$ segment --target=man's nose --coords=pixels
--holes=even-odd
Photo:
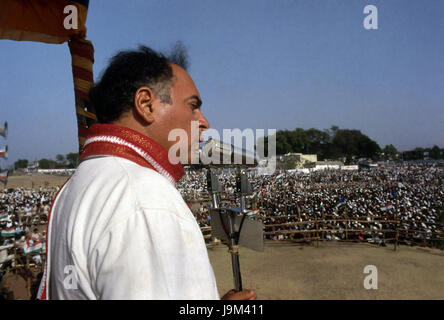
[[[210,128],[210,125],[208,121],[202,113],[201,112],[201,116],[199,120],[199,127],[203,129],[204,130],[206,130]]]

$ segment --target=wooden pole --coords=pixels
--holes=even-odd
[[[316,235],[316,247],[320,246],[319,245],[319,240],[318,242],[319,237],[319,233],[318,224],[317,214],[315,212],[315,218],[316,232],[317,230]]]
[[[71,39],[68,43],[72,60],[72,71],[74,82],[75,104],[78,128],[79,152],[82,150],[87,134],[87,130],[92,124],[97,122],[97,118],[94,107],[90,103],[88,93],[93,84],[93,74],[94,52],[94,48],[91,41],[84,39]]]
[[[322,234],[321,232],[322,242],[325,238],[323,237],[325,236],[324,231],[325,227],[324,229],[325,223],[325,209],[323,205],[321,212],[322,216],[323,225]]]

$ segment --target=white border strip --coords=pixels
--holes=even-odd
[[[51,235],[52,223],[54,219],[54,208],[63,190],[68,183],[68,179],[60,190],[58,190],[57,195],[52,204],[51,209],[48,216],[49,216],[48,226],[47,230],[45,247],[47,248],[45,253],[47,258],[45,262],[45,266],[44,273],[42,277],[36,298],[39,299],[41,298],[42,290],[45,289],[45,295],[44,299],[49,301],[49,279],[48,274],[50,273],[51,265],[51,257],[50,253],[51,247],[50,245],[51,241]]]

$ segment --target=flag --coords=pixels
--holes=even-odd
[[[16,231],[16,227],[9,227],[11,228],[7,228],[1,231],[1,236],[4,237],[13,237],[15,236],[17,232]]]
[[[2,182],[6,187],[8,180],[8,171],[3,171],[5,172],[0,172],[0,182]],[[3,198],[3,194],[2,192],[2,196]]]
[[[0,212],[0,220],[6,219],[9,218],[9,214],[6,210],[5,212]]]
[[[393,209],[393,207],[392,203],[388,203],[388,204],[382,207],[381,208],[382,211],[386,211],[392,209]]]
[[[31,240],[28,238],[26,238],[26,239],[23,246],[24,252],[25,255],[38,253],[42,253],[43,251],[43,243],[42,245],[41,241],[35,242]]]
[[[6,146],[1,150],[0,151],[0,157],[3,157],[4,159],[8,159],[8,146]]]
[[[253,194],[253,198],[256,198],[260,196],[261,192],[260,190],[258,191]]]
[[[250,217],[256,217],[258,215],[259,211],[260,210],[255,209],[257,210],[252,210],[247,213],[247,216]]]
[[[284,173],[282,173],[280,174],[274,178],[272,182],[274,183],[280,180],[284,175]]]

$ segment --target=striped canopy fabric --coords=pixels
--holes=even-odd
[[[62,43],[74,38],[84,38],[86,34],[86,29],[85,25],[87,16],[89,0],[70,1],[64,0],[2,0],[0,3],[0,39],[7,39],[21,41],[33,41],[49,43]],[[65,29],[64,22],[69,13],[65,13],[65,8],[70,5],[77,7],[77,29]]]
[[[90,41],[82,39],[77,40],[71,40],[69,44],[72,60],[72,66],[74,82],[75,99],[78,128],[79,148],[79,152],[81,153],[87,134],[87,130],[93,123],[97,122],[95,111],[89,103],[88,93],[93,83],[93,73],[94,51],[93,45]]]
[[[20,41],[33,41],[56,44],[68,42],[72,59],[72,66],[74,82],[75,102],[78,126],[79,149],[80,153],[86,136],[87,128],[96,121],[95,111],[89,106],[88,92],[93,83],[94,48],[91,42],[85,39],[86,35],[86,22],[88,10],[89,0],[78,0],[74,1],[60,0],[0,0],[0,39],[6,39]],[[72,27],[73,16],[76,12],[76,28]],[[66,29],[67,20],[71,23]]]

